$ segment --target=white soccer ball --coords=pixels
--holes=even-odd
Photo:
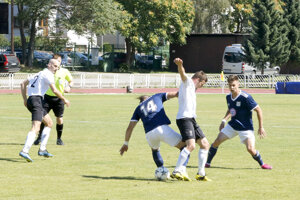
[[[157,180],[161,181],[165,181],[170,178],[170,173],[168,169],[162,166],[163,167],[158,167],[155,171],[155,176]]]

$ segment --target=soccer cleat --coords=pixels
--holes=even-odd
[[[38,153],[39,156],[49,157],[53,157],[53,155],[46,150],[43,151],[39,150]]]
[[[37,138],[34,142],[34,145],[39,145],[40,141],[41,143],[41,138]]]
[[[187,173],[182,173],[177,171],[173,171],[173,172],[170,176],[171,178],[179,180],[187,181],[191,181],[192,180],[188,177]]]
[[[61,139],[57,139],[56,144],[59,145],[64,145],[63,141]]]
[[[213,181],[210,179],[206,176],[200,176],[198,173],[195,178],[197,179],[195,180],[202,181]]]
[[[184,181],[192,181],[192,179],[190,179],[187,173],[188,172],[186,172],[182,173],[182,174]]]
[[[271,170],[272,168],[273,167],[267,164],[265,164],[261,165],[262,170],[263,169],[267,169]]]
[[[210,163],[206,163],[205,166],[205,168],[210,168],[211,167]]]
[[[19,156],[23,157],[27,162],[32,162],[34,161],[30,158],[29,154],[22,151],[19,153]]]

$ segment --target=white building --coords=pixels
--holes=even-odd
[[[59,18],[59,13],[56,11],[52,11],[48,19],[42,20],[36,23],[37,31],[37,35],[40,35],[51,38],[52,33],[56,33],[63,32],[62,37],[64,38],[68,38],[68,44],[66,44],[70,47],[76,47],[77,52],[78,51],[83,51],[81,52],[87,51],[88,46],[97,47],[97,38],[95,34],[78,35],[72,30],[68,31],[57,26],[55,21]],[[16,17],[18,14],[18,10],[16,4],[14,7],[14,36],[16,36],[20,37],[20,32],[19,25],[18,21]],[[5,37],[9,40],[11,40],[11,6],[12,5],[8,4],[8,34],[4,34]],[[25,26],[26,30],[25,32],[26,36],[28,36],[27,31],[29,29],[29,25]],[[0,3],[4,3],[4,0],[0,0]]]

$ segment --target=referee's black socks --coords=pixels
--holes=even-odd
[[[59,125],[61,124],[56,124],[57,135],[57,139],[61,139],[62,134],[63,130],[63,124]]]

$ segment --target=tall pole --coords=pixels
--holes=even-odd
[[[11,53],[14,54],[14,0],[11,0]]]

